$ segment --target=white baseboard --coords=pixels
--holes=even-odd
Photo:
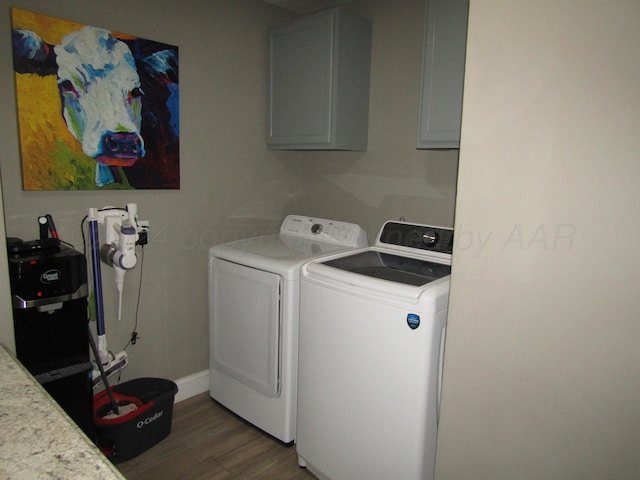
[[[205,392],[209,391],[210,382],[209,379],[209,370],[207,369],[176,380],[174,381],[178,387],[178,392],[175,397],[175,403],[182,401]]]

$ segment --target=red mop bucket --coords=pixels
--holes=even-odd
[[[131,459],[155,445],[170,434],[171,428],[174,398],[178,390],[177,385],[169,380],[158,378],[139,378],[114,386],[110,389],[119,409],[124,410],[120,416],[111,416],[112,406],[108,393],[105,389],[94,396],[94,421],[96,428],[97,444],[100,449],[114,464]],[[132,407],[136,409],[128,411]]]

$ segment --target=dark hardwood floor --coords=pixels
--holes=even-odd
[[[227,479],[300,480],[317,478],[305,469],[298,466],[295,446],[287,446],[251,426],[210,399],[207,392],[174,405],[173,412],[172,430],[169,436],[150,449],[135,458],[116,466],[128,480],[142,479],[146,480],[179,479],[191,480],[204,479],[210,480]]]

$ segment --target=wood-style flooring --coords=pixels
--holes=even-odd
[[[208,392],[174,404],[172,430],[168,437],[132,460],[115,465],[128,480],[148,480],[177,479],[192,480],[204,479],[209,480],[227,479],[300,480],[317,478],[305,469],[298,466],[295,446],[287,446],[260,431],[239,418],[209,398]]]

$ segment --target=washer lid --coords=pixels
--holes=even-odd
[[[414,286],[421,286],[448,275],[452,272],[449,265],[437,263],[423,259],[407,257],[373,250],[366,250],[355,254],[338,257],[320,263],[342,270],[366,276]]]

